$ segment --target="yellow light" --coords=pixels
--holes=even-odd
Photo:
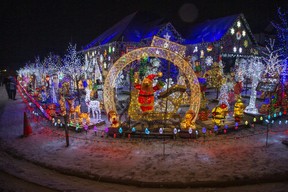
[[[257,120],[255,116],[253,119],[253,122],[256,122]]]
[[[246,119],[245,124],[246,125],[248,125],[248,121]]]
[[[113,110],[116,111],[116,107],[114,99],[114,90],[116,79],[121,71],[128,65],[137,59],[140,54],[140,56],[144,53],[148,53],[146,54],[150,57],[162,58],[171,62],[178,67],[181,72],[185,75],[189,83],[189,88],[191,92],[190,103],[189,109],[195,112],[195,116],[193,120],[195,122],[197,118],[200,107],[201,99],[201,93],[199,84],[198,79],[191,66],[185,59],[178,54],[167,49],[162,48],[158,47],[143,47],[129,52],[121,57],[113,64],[108,73],[105,79],[104,86],[103,96],[105,108],[106,112]],[[161,114],[156,115],[151,113],[149,114],[145,114],[145,119],[154,119],[154,116],[161,116],[161,118],[167,118],[172,117],[173,113],[169,113],[164,116]],[[136,111],[140,108],[135,107],[138,109],[132,109],[129,114],[140,114]],[[132,96],[131,99],[131,105],[137,106],[138,102],[134,101],[132,103]]]

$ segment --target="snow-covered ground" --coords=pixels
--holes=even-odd
[[[87,132],[76,133],[70,130],[70,146],[66,148],[64,129],[53,127],[51,123],[40,117],[36,118],[33,114],[27,114],[34,133],[27,137],[20,137],[23,133],[23,114],[26,105],[18,97],[17,101],[10,100],[1,106],[1,118],[0,127],[1,149],[14,156],[25,159],[34,163],[60,172],[94,180],[148,187],[181,187],[208,186],[213,187],[266,182],[287,181],[288,175],[288,147],[280,142],[288,136],[288,125],[283,122],[287,116],[282,118],[282,124],[277,120],[271,128],[268,136],[268,146],[266,146],[266,126],[258,125],[253,128],[240,129],[226,134],[193,140],[183,139],[170,140],[140,139],[118,139],[102,137],[94,134],[93,129]],[[3,89],[0,96],[5,96]],[[104,125],[98,129],[104,129]]]

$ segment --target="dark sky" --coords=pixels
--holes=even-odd
[[[39,55],[42,60],[50,52],[63,56],[68,46],[69,42],[76,43],[78,49],[87,44],[107,29],[124,17],[138,10],[151,12],[167,19],[180,31],[186,27],[205,20],[241,13],[243,12],[253,33],[262,32],[271,20],[277,19],[276,9],[279,6],[287,8],[288,0],[189,0],[101,0],[79,0],[75,1],[69,0],[2,0],[0,4],[1,33],[0,34],[0,56],[1,68],[17,69],[29,61],[35,61],[35,57]],[[187,14],[179,14],[186,9],[194,11]]]

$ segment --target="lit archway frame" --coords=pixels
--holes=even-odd
[[[144,53],[149,57],[153,57],[165,59],[171,62],[178,67],[180,71],[184,74],[189,82],[191,94],[190,99],[190,105],[189,109],[194,111],[196,115],[193,121],[195,122],[197,118],[200,106],[201,96],[200,88],[197,76],[195,74],[190,64],[186,61],[180,55],[176,53],[163,48],[157,47],[146,47],[140,48],[127,53],[118,59],[113,65],[109,71],[106,77],[104,84],[103,96],[105,109],[107,113],[112,110],[116,112],[116,108],[114,98],[115,97],[114,92],[115,85],[116,79],[121,71],[128,65],[132,62],[140,58]]]

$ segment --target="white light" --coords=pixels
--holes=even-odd
[[[115,47],[112,47],[112,51],[115,52]]]
[[[177,132],[177,129],[175,127],[174,129],[174,133],[176,136]]]
[[[242,47],[239,48],[239,53],[242,53]]]
[[[246,31],[244,29],[242,32],[242,36],[245,37],[246,35]]]
[[[234,28],[231,28],[230,33],[233,35],[235,32]]]
[[[192,130],[193,129],[189,128],[189,134],[192,134]]]
[[[238,28],[241,27],[241,22],[239,21],[237,21],[237,26]]]
[[[193,53],[198,52],[198,47],[196,46],[193,51]]]
[[[235,47],[233,47],[233,52],[236,52],[237,50],[237,48]]]

